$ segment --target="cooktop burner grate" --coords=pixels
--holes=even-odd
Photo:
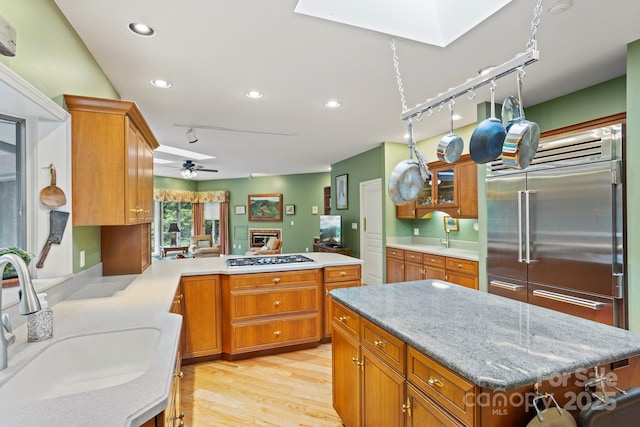
[[[252,256],[246,257],[228,258],[225,264],[229,267],[251,266],[274,265],[307,262],[313,262],[313,260],[307,257],[300,255],[279,255],[275,256]]]

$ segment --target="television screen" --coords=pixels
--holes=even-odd
[[[332,245],[341,245],[341,215],[320,215],[320,243]]]

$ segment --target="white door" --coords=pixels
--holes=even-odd
[[[382,178],[377,179],[363,182],[360,183],[360,225],[361,229],[360,238],[360,252],[361,258],[364,262],[362,274],[362,283],[368,285],[383,284],[383,257],[382,252],[383,248],[382,221]]]

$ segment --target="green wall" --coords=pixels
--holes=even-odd
[[[52,0],[0,0],[0,13],[16,30],[17,49],[15,57],[0,56],[0,60],[11,69],[47,96],[63,106],[62,94],[70,94],[119,99],[118,93],[77,34]],[[100,227],[73,227],[73,268],[76,273],[99,263],[101,259],[100,250]],[[83,268],[79,267],[80,248],[85,249],[86,262]]]
[[[207,191],[222,190],[229,191],[230,198],[229,221],[229,241],[231,254],[244,254],[248,248],[248,228],[275,228],[282,229],[283,245],[283,252],[304,252],[313,250],[313,238],[319,234],[319,215],[323,213],[324,199],[324,187],[330,186],[330,173],[324,173],[289,175],[205,181],[196,181],[159,177],[154,177],[154,188],[179,189],[197,191]],[[248,194],[275,194],[283,194],[283,205],[295,204],[295,215],[286,215],[283,208],[283,221],[279,222],[248,221],[248,214],[236,215],[234,207],[242,204],[248,209]],[[312,214],[312,206],[318,206],[318,214]]]

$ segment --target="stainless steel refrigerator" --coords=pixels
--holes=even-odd
[[[491,163],[486,181],[488,225],[488,252],[487,265],[489,292],[621,327],[626,327],[625,255],[623,190],[624,172],[623,167],[624,125],[616,124],[586,131],[562,135],[542,141],[535,158],[527,169],[521,171],[504,167],[500,160]]]

